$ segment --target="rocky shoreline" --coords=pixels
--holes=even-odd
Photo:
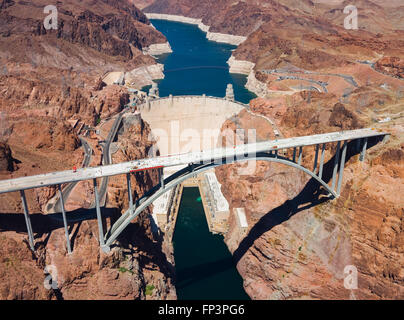
[[[176,15],[167,14],[151,13],[144,13],[148,19],[158,19],[185,23],[197,25],[201,30],[207,33],[206,36],[208,40],[235,45],[239,45],[247,39],[247,37],[235,35],[220,33],[213,32],[209,32],[210,26],[205,25],[202,21],[202,19],[198,19],[192,18]]]
[[[105,84],[110,85],[117,83],[124,82],[137,89],[141,89],[145,86],[153,84],[153,80],[160,79],[164,79],[164,64],[155,63],[157,64],[148,65],[139,67],[127,72],[119,71],[114,72],[110,72],[105,75],[102,80]]]
[[[247,82],[245,86],[248,90],[254,93],[258,96],[263,97],[267,97],[268,91],[266,83],[260,81],[256,78],[254,69],[255,63],[249,61],[243,60],[238,60],[232,55],[227,62],[230,68],[230,73],[235,73],[240,74],[247,75]]]
[[[192,18],[178,15],[154,13],[144,13],[148,19],[159,19],[197,25],[200,30],[206,32],[206,38],[209,40],[221,43],[225,43],[235,45],[239,45],[245,41],[248,37],[228,34],[223,33],[209,32],[210,26],[205,25],[201,19]],[[227,62],[230,68],[230,73],[234,73],[246,75],[248,76],[246,85],[245,86],[248,90],[256,94],[257,96],[266,97],[268,93],[267,86],[264,82],[259,81],[255,76],[255,70],[254,72],[255,63],[245,60],[238,60],[232,55]],[[144,49],[144,53],[152,56],[172,52],[172,50],[168,43],[164,44],[156,44]]]
[[[173,52],[169,43],[170,42],[165,42],[167,43],[161,43],[153,44],[147,47],[143,48],[143,54],[149,55],[154,57],[155,56],[164,54],[171,53]]]

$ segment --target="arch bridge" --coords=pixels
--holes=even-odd
[[[19,191],[21,198],[28,235],[28,239],[31,249],[35,249],[34,238],[24,190],[56,185],[59,191],[66,241],[67,252],[71,254],[71,246],[61,185],[67,183],[88,180],[93,180],[100,246],[107,253],[117,238],[129,224],[135,218],[155,200],[166,192],[193,176],[204,171],[221,165],[254,160],[274,162],[284,164],[300,170],[315,179],[329,194],[333,199],[340,195],[347,150],[348,141],[355,141],[357,150],[360,154],[359,161],[364,161],[369,138],[375,138],[377,143],[390,133],[372,129],[353,130],[266,141],[255,143],[238,145],[232,148],[219,148],[182,154],[156,157],[97,167],[89,167],[76,170],[78,171],[69,170],[0,181],[0,193],[14,192]],[[129,208],[111,227],[105,234],[103,228],[99,194],[96,178],[125,174],[127,178],[127,189],[129,196]],[[131,173],[153,169],[160,169],[160,182],[134,203],[130,177]],[[332,177],[330,185],[323,178],[325,150],[327,144],[336,144],[336,152],[332,169]],[[302,161],[303,150],[311,150],[314,145],[314,162],[312,167],[308,168],[303,166]],[[186,166],[164,180],[162,172],[164,167],[181,166]],[[291,156],[284,156],[280,154],[286,154]]]

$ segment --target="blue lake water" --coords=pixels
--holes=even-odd
[[[165,78],[159,81],[160,96],[164,97],[170,94],[177,95],[199,95],[204,94],[219,97],[224,97],[227,85],[229,83],[233,84],[236,100],[245,103],[256,97],[253,93],[247,90],[244,86],[247,80],[245,75],[234,74],[230,74],[227,62],[236,46],[218,43],[206,39],[206,34],[200,30],[197,26],[188,24],[159,20],[151,20],[154,26],[166,36],[174,52],[166,55],[159,56],[159,62],[164,64],[164,70]]]
[[[178,299],[182,300],[193,299],[231,299],[240,300],[249,299],[243,288],[243,281],[236,268],[231,255],[223,240],[223,236],[210,234],[198,188],[184,188],[177,220],[173,241],[177,280],[176,285]],[[229,74],[229,67],[226,62],[230,57],[235,46],[208,41],[204,33],[196,26],[188,24],[158,20],[151,20],[154,26],[166,36],[174,52],[159,57],[159,62],[165,65],[165,79],[158,81],[159,85],[160,96],[177,95],[198,95],[205,94],[209,96],[224,97],[228,82],[233,84],[236,101],[247,103],[256,96],[244,88],[246,81],[246,76]],[[146,90],[150,87],[146,87],[142,90]]]

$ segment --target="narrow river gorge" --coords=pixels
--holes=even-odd
[[[213,235],[209,230],[198,188],[184,188],[178,215],[173,241],[177,280],[176,287],[178,299],[249,299],[243,288],[243,281],[236,268],[231,255],[221,235]],[[160,97],[172,95],[199,95],[206,94],[207,96],[224,97],[227,84],[232,83],[236,100],[246,104],[256,96],[245,88],[246,76],[237,74],[230,74],[227,62],[236,46],[227,44],[213,42],[206,39],[206,34],[195,25],[176,22],[151,19],[152,24],[167,37],[174,53],[158,56],[159,63],[164,64],[165,79],[158,81]]]

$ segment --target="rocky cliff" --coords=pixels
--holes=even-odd
[[[376,62],[375,67],[375,69],[381,72],[386,73],[399,78],[404,78],[404,60],[397,57],[384,57]]]
[[[155,59],[142,53],[143,49],[155,44],[167,43],[165,37],[151,26],[147,18],[130,1],[108,0],[96,1],[57,1],[58,27],[47,31],[43,23],[46,15],[43,8],[50,3],[40,0],[27,2],[21,1],[1,0],[0,5],[0,123],[0,179],[8,179],[82,166],[84,155],[79,138],[80,128],[94,128],[120,112],[129,101],[127,89],[117,85],[106,85],[102,80],[105,73],[112,71],[128,72],[138,67],[155,65]],[[172,266],[168,263],[164,252],[171,253],[162,239],[152,233],[147,211],[138,217],[119,239],[120,245],[107,254],[99,252],[98,229],[93,210],[76,209],[68,213],[69,229],[73,251],[71,255],[67,254],[63,225],[60,214],[45,214],[46,204],[57,192],[53,187],[26,191],[36,246],[34,253],[29,250],[21,200],[18,193],[0,195],[0,299],[164,299],[175,298],[175,290],[172,284]],[[127,148],[125,155],[114,160],[121,161],[144,156],[150,146],[148,126],[140,120],[140,125],[125,129],[122,139],[126,139]],[[107,207],[103,209],[104,231],[117,219],[128,204],[122,182],[115,186],[111,180],[111,192],[107,198]],[[131,177],[135,199],[156,182],[156,172],[151,172],[147,179],[139,175]],[[77,185],[81,198],[67,201],[66,208],[85,202],[89,205],[94,197],[90,182]],[[93,150],[90,165],[100,165],[101,159],[100,138],[92,130],[86,138]]]
[[[105,254],[100,251],[98,240],[98,227],[93,210],[86,209],[76,210],[68,213],[69,227],[73,252],[70,256],[66,251],[66,242],[60,214],[42,214],[40,207],[55,194],[54,189],[46,188],[42,190],[27,191],[27,195],[33,229],[35,234],[36,251],[32,254],[27,243],[21,205],[17,194],[1,195],[1,212],[0,216],[2,236],[0,240],[2,246],[0,269],[1,280],[0,293],[2,299],[170,299],[177,297],[172,282],[173,272],[171,247],[159,236],[152,233],[151,224],[148,211],[143,212],[125,231],[118,239],[119,244],[111,250],[110,254]],[[126,161],[145,157],[153,142],[148,140],[150,129],[140,118],[138,123],[125,130],[120,139],[124,150],[114,156],[114,161]],[[109,228],[128,207],[128,197],[125,185],[126,177],[115,177],[110,179],[106,207],[102,211],[104,222],[104,228]],[[145,176],[141,173],[131,176],[133,190],[135,199],[158,181],[158,172],[151,171]],[[57,283],[57,287],[48,289],[44,286],[44,268]],[[87,183],[81,191],[90,199],[94,199],[93,188]]]
[[[251,102],[252,112],[272,118],[284,137],[299,136],[331,131],[346,130],[367,126],[376,126],[393,133],[389,141],[375,145],[371,143],[364,163],[360,162],[354,145],[349,145],[341,196],[335,200],[330,200],[316,182],[294,169],[275,163],[257,162],[255,172],[250,175],[241,176],[237,173],[241,165],[224,166],[216,170],[224,195],[229,201],[231,209],[240,207],[245,208],[249,227],[247,235],[243,238],[238,231],[236,217],[232,211],[230,218],[230,230],[224,239],[233,253],[238,269],[244,280],[244,287],[252,299],[404,299],[404,276],[402,266],[404,262],[403,201],[400,196],[404,187],[404,161],[403,118],[398,116],[387,125],[378,124],[365,113],[385,101],[385,110],[393,111],[404,102],[402,97],[391,100],[388,93],[380,95],[378,90],[366,92],[362,89],[355,91],[348,101],[341,103],[335,95],[311,94],[307,93],[273,99],[257,99]],[[237,125],[229,120],[222,129],[257,129],[257,140],[273,138],[273,128],[269,122],[258,125],[257,116],[245,112],[239,115]],[[350,291],[344,287],[345,266],[354,266],[358,271],[358,288]],[[328,182],[332,174],[332,156],[335,152],[335,145],[327,145],[324,177]],[[314,148],[303,148],[303,165],[310,168],[314,160]],[[366,104],[357,104],[363,94],[370,98]]]

